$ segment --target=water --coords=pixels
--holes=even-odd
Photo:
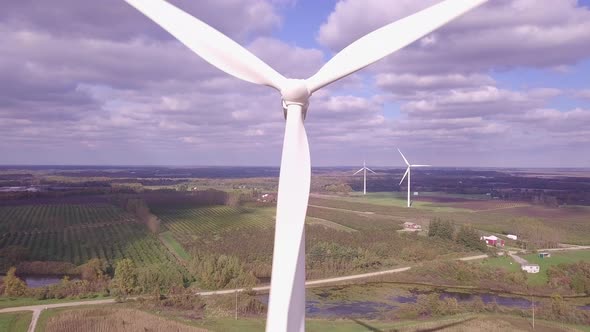
[[[389,303],[378,302],[374,301],[356,301],[330,300],[331,295],[327,290],[326,291],[316,294],[321,300],[310,300],[306,301],[306,314],[308,317],[321,318],[342,318],[361,317],[370,319],[377,318],[382,312],[395,310],[404,304],[415,304],[420,294],[430,294],[434,292],[415,291],[411,291],[406,295],[400,295],[389,298]],[[460,302],[469,302],[480,298],[484,304],[491,304],[495,303],[500,306],[509,308],[526,310],[532,308],[532,303],[530,299],[519,297],[503,296],[491,293],[478,293],[443,292],[438,293],[441,300],[448,298],[453,298]],[[267,305],[268,303],[268,294],[258,296],[260,301]],[[585,310],[590,310],[590,304],[582,306],[578,306],[578,309]],[[540,302],[535,300],[535,306],[539,306]]]
[[[532,303],[530,299],[523,298],[517,297],[510,297],[502,296],[494,294],[486,293],[479,293],[471,294],[456,292],[445,292],[440,295],[440,299],[453,298],[459,302],[472,301],[476,299],[479,296],[484,304],[493,304],[494,302],[501,306],[509,307],[511,308],[528,309],[532,307]],[[534,305],[540,305],[536,300]]]
[[[26,283],[28,287],[33,288],[37,288],[54,285],[60,283],[63,277],[58,276],[44,275],[29,275],[31,276],[26,276],[22,278]],[[70,280],[79,280],[78,278],[74,278],[70,277]]]

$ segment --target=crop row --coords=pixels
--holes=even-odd
[[[29,260],[68,261],[78,265],[92,258],[100,258],[111,262],[123,258],[130,258],[140,265],[165,262],[172,259],[169,254],[156,237],[148,233],[143,225],[137,224],[117,224],[103,227],[83,228],[70,228],[59,231],[35,232],[18,232],[6,233],[0,236],[0,249],[10,246],[19,246],[29,249]]]
[[[262,227],[272,226],[274,218],[272,209],[256,209],[240,207],[215,206],[213,207],[208,207],[162,210],[154,211],[163,222],[164,227],[172,232],[178,239],[187,239],[191,236],[217,233],[221,231],[245,228]]]
[[[54,205],[36,205],[0,207],[0,233],[24,231],[26,232],[42,230],[51,230],[62,229],[68,227],[91,224],[119,223],[133,220],[133,217],[115,206],[104,204],[88,204],[84,205],[72,204],[56,204]]]

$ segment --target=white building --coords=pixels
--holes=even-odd
[[[522,270],[527,272],[528,273],[539,273],[540,269],[539,265],[535,264],[525,264],[521,265],[521,267]]]
[[[508,233],[507,238],[514,240],[517,240],[517,236],[516,235],[509,234]]]

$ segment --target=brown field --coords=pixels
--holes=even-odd
[[[518,332],[533,331],[530,319],[516,317],[502,316],[488,316],[484,317],[474,317],[458,319],[452,319],[445,321],[438,321],[425,323],[405,328],[399,329],[398,331],[408,332],[429,331],[454,332],[489,331],[505,331]],[[563,325],[537,321],[535,325],[534,331],[547,332],[579,331],[576,329]]]
[[[529,207],[531,204],[520,202],[514,202],[499,200],[473,200],[465,201],[466,200],[448,205],[454,208],[458,208],[471,210],[476,211],[486,211],[506,209],[510,209],[522,207]]]
[[[135,332],[158,331],[193,332],[202,332],[207,330],[182,324],[177,322],[136,310],[119,308],[92,308],[90,309],[75,309],[62,312],[48,319],[45,330],[47,332],[74,332],[81,331],[90,332],[94,331],[98,332],[123,331]]]
[[[420,201],[436,203],[445,203],[464,202],[468,202],[475,201],[473,200],[468,200],[464,198],[456,197],[435,196],[427,195],[420,195],[417,199]],[[480,200],[475,200],[477,202]]]

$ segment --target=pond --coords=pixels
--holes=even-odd
[[[346,297],[341,294],[335,296],[328,290],[323,290],[308,297],[314,298],[306,300],[306,316],[313,318],[356,318],[375,319],[385,312],[395,311],[405,304],[412,304],[417,302],[419,295],[436,293],[442,301],[447,298],[453,298],[460,302],[470,302],[479,299],[485,304],[491,304],[496,303],[498,306],[510,308],[527,310],[532,308],[532,303],[530,298],[525,298],[516,296],[502,295],[482,292],[476,293],[467,293],[448,291],[435,292],[431,291],[405,290],[398,289],[390,291],[396,296],[385,296],[384,300],[376,301],[365,300],[352,301],[344,300]],[[258,297],[261,302],[268,305],[268,293]],[[590,305],[578,306],[578,309],[585,310],[590,310]],[[535,300],[535,306],[541,305],[540,301]]]
[[[63,276],[47,275],[29,275],[27,276],[23,276],[21,277],[26,283],[28,287],[33,288],[37,288],[54,285],[60,283]],[[79,278],[70,276],[70,280],[79,280]]]

